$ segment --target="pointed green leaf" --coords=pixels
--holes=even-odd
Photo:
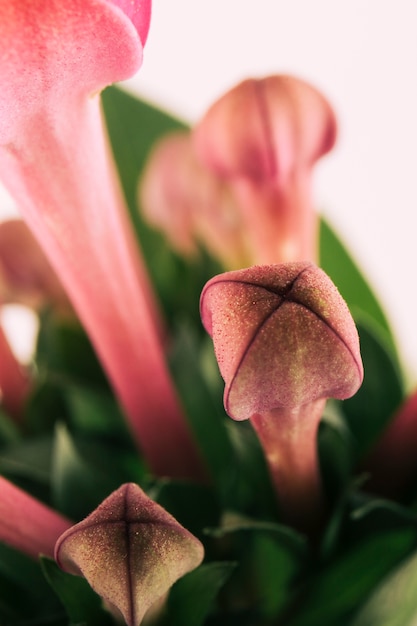
[[[101,598],[95,593],[84,578],[76,576],[63,572],[53,560],[43,557],[41,560],[41,565],[45,577],[61,601],[67,613],[69,622],[69,626],[110,626],[115,623],[108,613],[103,610]]]
[[[417,622],[417,555],[415,552],[403,562],[403,563],[387,576],[371,595],[353,621],[351,626],[414,626]]]
[[[215,562],[205,564],[185,576],[174,585],[169,595],[162,617],[160,626],[202,626],[213,607],[218,593],[228,579],[235,568],[235,564],[226,562]]]
[[[320,224],[320,265],[331,278],[338,288],[341,294],[346,301],[355,319],[358,313],[364,312],[371,317],[380,329],[394,355],[396,355],[395,341],[389,323],[377,298],[356,264],[341,241],[326,220],[322,218]]]

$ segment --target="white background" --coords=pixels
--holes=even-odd
[[[417,383],[417,37],[417,3],[409,0],[286,0],[154,0],[153,18],[142,69],[127,87],[191,122],[198,119],[215,98],[243,78],[281,72],[292,73],[313,83],[330,99],[338,115],[340,131],[337,148],[320,163],[316,171],[316,204],[342,236],[373,284],[393,324],[412,383]]]

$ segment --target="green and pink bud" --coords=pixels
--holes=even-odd
[[[116,490],[88,517],[65,532],[57,542],[55,552],[57,562],[63,570],[75,575],[84,576],[92,587],[116,613],[122,616],[128,626],[139,626],[148,610],[167,593],[176,580],[200,565],[204,556],[204,549],[199,540],[183,527],[168,513],[145,494],[140,487],[129,482]]]
[[[257,266],[216,276],[205,285],[201,298],[201,315],[205,328],[212,338],[220,371],[225,382],[224,403],[226,411],[234,420],[250,419],[264,449],[278,497],[287,520],[304,530],[321,522],[324,506],[317,450],[317,431],[327,398],[345,399],[353,395],[361,385],[363,372],[357,331],[346,304],[332,282],[324,272],[311,263],[296,262],[276,265]]]

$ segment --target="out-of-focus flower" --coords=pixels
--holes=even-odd
[[[224,397],[225,411],[235,420],[250,419],[263,446],[280,502],[288,519],[303,530],[320,522],[323,502],[317,450],[317,429],[327,398],[345,399],[354,394],[362,384],[363,372],[357,332],[347,306],[334,285],[324,272],[312,264],[300,262],[256,267],[222,274],[211,279],[204,288],[201,298],[201,316],[207,332],[211,335],[220,371],[226,383]]]
[[[4,542],[34,558],[38,558],[39,553],[53,558],[55,544],[60,535],[72,526],[72,522],[34,498],[4,478],[0,476],[0,541]]]
[[[246,230],[250,235],[252,265],[316,259],[316,215],[312,208],[311,189],[311,171],[316,161],[333,147],[336,135],[336,122],[334,113],[326,99],[314,88],[303,81],[289,76],[271,76],[260,80],[251,79],[244,81],[220,98],[210,109],[193,131],[194,142],[198,156],[205,165],[232,187],[239,202]]]
[[[214,174],[198,160],[192,143],[190,133],[177,131],[162,138],[154,148],[139,186],[139,203],[147,220],[166,235],[171,245],[180,253],[190,257],[197,256],[199,244],[204,247],[228,269],[244,266],[251,262],[248,252],[248,234],[245,230],[241,212],[232,191],[227,184]]]
[[[176,580],[199,565],[203,559],[204,549],[200,541],[184,528],[160,506],[154,502],[135,484],[129,482],[116,490],[88,517],[65,532],[57,541],[55,553],[58,564],[67,572],[85,577],[93,588],[102,596],[111,607],[116,607],[129,626],[138,626],[149,608],[166,593]]]
[[[145,457],[154,473],[179,477],[202,476],[203,469],[166,367],[158,330],[159,316],[151,288],[127,216],[103,129],[99,93],[108,84],[130,77],[140,66],[150,18],[151,0],[129,2],[122,0],[73,0],[69,3],[53,0],[47,3],[35,3],[31,0],[1,1],[0,42],[0,175],[60,278],[92,341],[127,415]]]

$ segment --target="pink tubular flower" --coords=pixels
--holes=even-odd
[[[299,528],[308,531],[319,526],[323,513],[323,499],[317,450],[317,430],[327,398],[345,399],[354,394],[362,383],[363,371],[356,328],[345,303],[334,285],[324,272],[312,264],[300,262],[248,268],[216,276],[205,285],[201,298],[201,315],[205,328],[212,338],[220,371],[225,381],[224,401],[226,412],[235,420],[250,419],[264,449],[271,474],[285,518]]]
[[[201,475],[203,471],[166,367],[157,329],[155,301],[129,224],[103,129],[99,93],[106,85],[130,77],[139,68],[150,19],[151,0],[82,0],[37,2],[30,0],[0,0],[0,75],[2,87],[0,94],[0,175],[63,283],[77,312],[89,335],[130,421],[133,431],[152,470],[159,474],[184,477]]]
[[[271,76],[260,80],[246,80],[220,98],[209,110],[194,130],[194,140],[197,153],[204,163],[233,187],[239,199],[247,230],[251,235],[253,265],[316,259],[316,217],[311,205],[311,172],[314,162],[333,147],[336,135],[336,123],[334,113],[325,98],[314,88],[301,80],[288,76]]]
[[[4,478],[0,476],[0,540],[17,549],[36,559],[40,553],[53,558],[55,544],[59,536],[67,530],[73,524],[69,520],[51,509],[20,489]]]

